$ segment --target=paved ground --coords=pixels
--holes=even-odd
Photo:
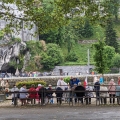
[[[11,101],[7,101],[3,102],[0,103],[0,120],[120,120],[120,106],[118,105],[104,105],[96,106],[95,103],[95,99],[92,99],[92,104],[90,105],[82,105],[70,106],[67,104],[65,104],[65,103],[60,106],[55,104],[51,105],[42,106],[38,105],[32,106],[33,105],[23,106],[21,107],[19,101],[19,106],[15,107],[12,104],[11,106]]]
[[[88,107],[90,106],[85,107],[81,106],[77,107],[62,107],[64,106],[58,107],[45,107],[47,106],[41,107],[42,106],[36,107],[37,106],[30,107],[30,106],[28,107],[2,107],[0,110],[0,120],[120,120],[120,106],[113,106],[115,107],[109,106],[101,106],[103,107],[97,106],[98,107],[94,106],[94,107],[92,106]]]

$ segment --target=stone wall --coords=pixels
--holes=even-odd
[[[94,69],[94,66],[92,65],[87,66],[87,65],[82,66],[78,65],[76,66],[55,66],[55,68],[53,70],[53,75],[59,76],[60,75],[83,75],[88,73],[89,69]]]
[[[22,81],[37,80],[42,80],[46,81],[47,85],[50,84],[54,86],[56,86],[57,82],[57,80],[61,77],[65,78],[66,77],[70,77],[68,76],[43,76],[41,77],[24,77],[10,78],[5,78],[5,80],[8,80],[10,84],[10,86],[11,86],[17,82]],[[120,76],[120,74],[105,74],[104,77],[105,83],[108,83],[110,80],[111,79],[113,78],[117,84],[118,76]],[[88,75],[87,74],[88,82],[93,82],[94,77],[95,75]],[[85,75],[82,75],[78,76],[74,76],[80,79],[82,83],[85,79],[87,77]],[[96,75],[97,76],[98,76],[100,75]]]

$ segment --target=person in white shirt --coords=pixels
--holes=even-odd
[[[17,105],[17,100],[19,93],[18,94],[19,90],[16,86],[17,85],[13,85],[13,89],[12,87],[11,92],[15,92],[17,93],[12,93],[12,104]]]
[[[64,78],[60,78],[57,83],[57,87],[60,86],[63,91],[63,100],[65,100],[66,93],[64,92],[68,87],[67,83],[62,79]]]
[[[65,88],[68,87],[67,83],[62,79],[64,78],[60,78],[57,82],[57,86],[60,86],[62,89],[63,90],[67,89]]]
[[[3,90],[5,86],[5,83],[2,77],[1,79],[1,84],[0,84],[2,88],[2,90]]]

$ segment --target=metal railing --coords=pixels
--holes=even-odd
[[[19,106],[22,99],[17,97],[19,96],[18,95],[25,93],[29,96],[31,94],[38,96],[36,95],[42,95],[39,98],[37,97],[30,98],[28,97],[25,98],[26,104],[24,105],[28,105],[28,103],[34,105],[41,105],[43,106],[45,102],[46,107],[48,105],[66,105],[71,106],[88,105],[97,105],[95,106],[102,105],[109,105],[107,104],[115,105],[113,104],[119,105],[120,103],[120,96],[119,96],[116,96],[116,93],[118,92],[119,94],[120,95],[120,91],[110,91],[108,89],[107,91],[101,90],[89,90],[81,91],[69,90],[65,90],[57,91],[56,89],[48,90],[44,89],[43,91],[39,91],[31,92],[30,91],[24,92],[18,92],[20,91],[12,92],[4,92],[5,95],[9,95],[10,97],[5,100],[11,100],[11,103],[13,100],[14,104],[12,105],[17,106]],[[88,95],[91,93],[94,95],[92,96]],[[103,85],[108,87],[110,85]],[[112,92],[114,92],[114,94],[109,94]],[[81,94],[85,94],[83,95],[81,97]],[[79,94],[79,95],[77,94],[78,92]],[[51,94],[51,96],[48,95]],[[39,99],[40,101],[40,102],[38,101]],[[92,86],[94,85],[89,85]],[[119,85],[114,85],[117,86]],[[105,95],[100,95],[103,94]]]

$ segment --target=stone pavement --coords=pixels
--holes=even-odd
[[[6,100],[6,101],[0,103],[0,120],[120,120],[120,106],[118,105],[102,105],[96,106],[95,103],[95,99],[92,99],[92,104],[90,105],[78,105],[70,106],[67,104],[65,104],[65,103],[60,106],[61,105],[52,104],[54,105],[48,105],[42,106],[38,105],[34,105],[20,106],[20,102],[19,101],[19,106],[14,107],[16,106],[11,105],[11,101],[10,100]]]
[[[0,120],[120,120],[120,106],[102,106],[87,106],[81,107],[83,106],[75,107],[63,107],[65,106],[57,107],[52,107],[54,106],[49,107],[43,106],[45,107],[37,106],[34,106],[30,107],[4,107],[0,108]]]

